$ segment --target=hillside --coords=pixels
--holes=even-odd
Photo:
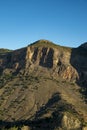
[[[0,129],[3,130],[59,130],[87,130],[87,54],[86,43],[81,46],[77,48],[62,47],[51,42],[46,40],[39,40],[21,49],[16,50],[12,51],[6,51],[6,53],[0,53]]]

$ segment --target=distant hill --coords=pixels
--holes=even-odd
[[[1,48],[0,50],[0,54],[4,54],[5,53],[13,51],[12,50]]]

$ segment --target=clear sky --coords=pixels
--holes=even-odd
[[[4,48],[15,49],[23,47],[28,45],[28,44],[40,39],[46,39],[54,42],[55,43],[65,46],[76,47],[83,43],[87,41],[87,0],[0,0],[0,48]]]

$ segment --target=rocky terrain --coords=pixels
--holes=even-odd
[[[35,42],[24,48],[12,51],[5,49],[0,49],[0,130],[87,130],[87,43],[83,44],[77,48],[72,48],[60,46],[46,40],[40,40]]]

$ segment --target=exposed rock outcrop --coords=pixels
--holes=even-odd
[[[53,43],[46,40],[40,40],[24,48],[17,50],[9,52],[4,53],[0,53],[0,118],[2,122],[0,128],[4,128],[3,125],[4,124],[6,129],[12,127],[17,126],[16,129],[28,130],[32,129],[33,130],[45,130],[43,129],[50,130],[79,130],[86,129],[83,124],[87,122],[87,103],[86,105],[87,97],[87,51],[84,47],[72,48],[63,47],[58,45],[53,44]]]
[[[54,72],[53,73],[54,75],[63,77],[66,80],[76,80],[74,79],[79,78],[79,76],[76,69],[70,64],[71,50],[63,47],[63,48],[59,46],[54,45],[50,45],[49,41],[38,41],[37,44],[31,45],[25,48],[14,51],[7,54],[3,57],[0,60],[0,67],[4,74],[15,73],[17,74],[19,71],[25,69],[26,72],[31,72],[36,68],[40,66],[44,67],[48,69],[52,69],[50,70]],[[38,44],[42,43],[44,42],[43,46]],[[47,47],[46,45],[47,43]],[[50,72],[49,70],[48,72]]]
[[[61,124],[62,124],[62,129],[67,130],[81,130],[82,129],[82,125],[80,120],[76,117],[70,113],[66,112],[68,113],[64,113]]]

